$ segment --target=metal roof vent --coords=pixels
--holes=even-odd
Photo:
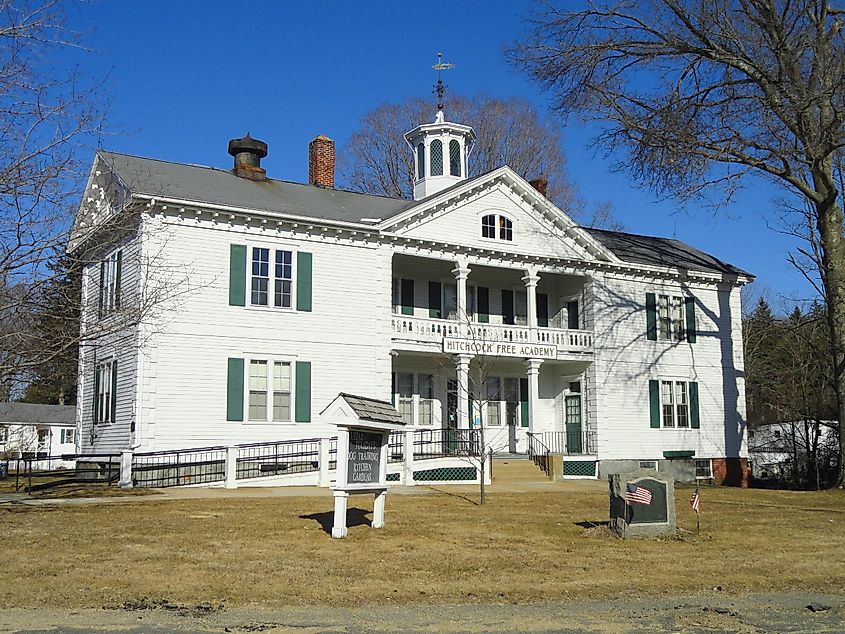
[[[257,181],[266,180],[266,172],[260,165],[260,160],[268,155],[268,145],[260,140],[254,139],[248,134],[242,138],[230,140],[228,144],[228,153],[234,157],[234,166],[232,172],[239,177]]]

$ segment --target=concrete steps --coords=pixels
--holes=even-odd
[[[522,456],[514,458],[510,457],[506,458],[494,456],[492,467],[493,483],[516,482],[544,482],[549,480],[546,474],[531,461]]]

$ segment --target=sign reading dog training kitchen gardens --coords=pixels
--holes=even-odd
[[[378,483],[381,469],[381,453],[383,432],[370,432],[350,430],[347,467],[347,484],[354,485]]]
[[[372,494],[374,498],[372,528],[381,528],[384,523],[384,514],[387,486],[387,453],[390,432],[405,427],[401,416],[389,402],[341,393],[326,408],[321,414],[324,419],[336,425],[338,430],[336,483],[333,488],[334,502],[334,517],[332,537],[342,538],[348,535],[347,518],[348,497],[353,494]]]

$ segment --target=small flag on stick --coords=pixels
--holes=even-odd
[[[626,486],[626,491],[623,496],[629,504],[633,503],[645,505],[650,505],[652,500],[652,492],[643,487],[640,487],[634,484],[628,483]]]
[[[690,505],[697,515],[700,511],[700,487],[696,485],[696,488],[692,497],[690,500]]]

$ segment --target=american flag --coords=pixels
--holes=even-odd
[[[698,514],[700,510],[700,488],[701,487],[697,486],[691,499],[690,500],[690,504],[693,510]]]
[[[628,503],[634,503],[646,505],[650,505],[652,500],[652,493],[648,489],[629,483],[626,486],[626,491],[623,496]]]

